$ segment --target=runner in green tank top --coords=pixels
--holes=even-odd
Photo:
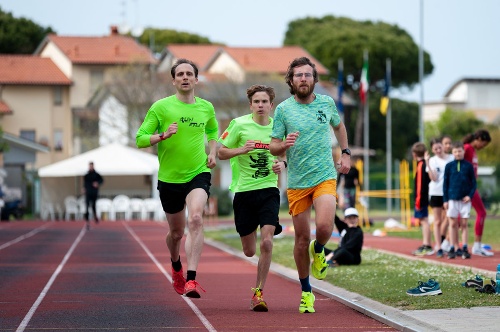
[[[233,176],[230,188],[235,194],[233,205],[236,229],[240,236],[244,254],[250,258],[256,253],[257,229],[260,225],[261,234],[259,258],[256,283],[251,301],[250,308],[255,311],[268,311],[268,307],[263,298],[263,290],[271,263],[273,236],[281,232],[281,227],[278,222],[280,195],[278,187],[278,175],[282,173],[286,167],[286,162],[281,155],[281,162],[269,153],[269,144],[271,139],[272,121],[270,114],[275,96],[274,88],[262,85],[254,85],[247,89],[251,113],[232,120],[228,127],[219,139],[221,146],[218,153],[219,159],[223,160],[230,159]]]
[[[204,240],[203,231],[203,213],[209,194],[211,175],[210,170],[216,166],[216,155],[218,126],[213,105],[209,102],[194,96],[194,88],[198,81],[198,69],[194,63],[185,59],[179,59],[171,69],[173,84],[177,90],[176,94],[160,100],[152,105],[136,135],[136,143],[139,148],[145,148],[158,144],[159,171],[158,176],[158,187],[161,203],[166,215],[169,226],[166,242],[171,256],[173,286],[176,292],[194,298],[199,298],[201,288],[196,280],[196,273]],[[187,259],[187,276],[185,279],[180,258],[180,247],[187,221],[188,231],[185,247]],[[205,153],[205,136],[208,142],[209,154]],[[186,222],[186,207],[189,214]]]
[[[286,152],[287,160],[289,164],[287,194],[295,232],[294,256],[302,289],[302,294],[299,313],[315,313],[314,304],[315,298],[309,280],[310,258],[312,258],[311,272],[315,278],[322,279],[326,277],[328,265],[325,258],[324,246],[331,237],[336,207],[336,183],[337,173],[333,158],[331,130],[333,130],[342,151],[341,158],[337,165],[338,172],[346,174],[350,168],[350,153],[345,125],[341,122],[333,98],[313,93],[315,85],[318,80],[318,74],[314,64],[306,56],[292,60],[285,78],[292,96],[278,105],[275,113],[270,151],[274,155],[280,155]],[[313,204],[315,209],[316,239],[311,241],[310,218]]]

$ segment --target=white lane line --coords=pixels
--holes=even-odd
[[[53,283],[70,257],[76,247],[81,240],[85,234],[86,230],[84,226],[75,240],[72,245],[55,271],[47,283],[37,299],[15,332],[23,332],[29,323],[30,320],[48,292]]]
[[[156,265],[163,274],[168,280],[172,284],[172,279],[171,277],[159,262],[136,234],[126,223],[122,222],[125,227],[133,237],[140,245],[147,254]],[[197,307],[189,298],[184,296],[180,296],[191,308],[203,324],[207,329],[208,331],[213,332],[218,331],[212,326],[208,320],[201,312]]]
[[[4,249],[14,244],[30,237],[41,231],[49,226],[51,224],[46,224],[44,225],[32,230],[29,232],[15,239],[5,243],[2,245],[0,245],[0,250]]]

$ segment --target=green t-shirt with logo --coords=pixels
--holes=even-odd
[[[270,122],[267,126],[258,125],[253,119],[253,115],[249,114],[232,120],[226,130],[219,139],[219,142],[229,149],[243,147],[249,139],[255,141],[255,149],[247,153],[231,158],[230,162],[232,170],[232,182],[229,189],[234,192],[242,192],[273,187],[277,188],[278,176],[272,170],[273,161],[277,158],[269,153],[270,136],[273,124],[271,117]]]
[[[338,126],[341,120],[334,101],[331,97],[325,95],[317,94],[315,100],[309,104],[300,104],[292,96],[281,103],[276,107],[271,137],[282,139],[292,132],[300,132],[294,145],[286,151],[288,167],[288,189],[297,189],[311,188],[327,180],[336,179],[337,175],[332,154],[332,127]]]
[[[208,158],[205,146],[205,135],[208,141],[217,140],[218,126],[213,105],[209,102],[201,98],[195,97],[195,103],[187,104],[177,99],[176,95],[172,95],[154,103],[147,113],[145,118],[136,135],[136,143],[139,148],[150,147],[150,137],[156,132],[165,132],[172,123],[176,122],[178,126],[178,132],[169,138],[158,143],[158,151],[159,165],[158,180],[169,183],[186,183],[202,172],[211,172],[207,165]]]

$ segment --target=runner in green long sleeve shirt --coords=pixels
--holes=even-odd
[[[166,239],[172,262],[172,281],[175,292],[194,298],[199,298],[201,288],[196,280],[196,272],[201,254],[204,237],[203,232],[203,210],[209,195],[211,183],[211,169],[216,166],[216,153],[218,126],[213,105],[209,101],[194,96],[194,88],[198,81],[198,69],[194,63],[185,59],[179,59],[171,69],[173,84],[177,90],[176,94],[157,101],[152,105],[136,135],[136,143],[139,148],[144,148],[158,144],[159,171],[158,176],[158,187],[161,203],[169,225],[169,232]],[[188,230],[185,246],[187,261],[187,275],[185,279],[180,258],[180,246],[186,224],[185,207],[188,212],[187,224]],[[208,141],[209,155],[205,151],[205,135]]]

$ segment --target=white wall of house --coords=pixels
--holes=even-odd
[[[129,141],[128,131],[129,129],[127,118],[127,108],[119,102],[114,96],[109,96],[103,103],[99,111],[99,144],[102,146],[112,143],[119,143],[123,145],[128,145]]]
[[[56,65],[68,78],[72,79],[72,63],[68,57],[57,47],[56,47],[54,43],[49,42],[40,54],[40,56],[46,58],[50,58]]]
[[[221,52],[217,58],[208,69],[208,72],[214,74],[216,73],[223,74],[230,79],[237,82],[242,82],[245,78],[245,73],[236,61],[225,52]]]

